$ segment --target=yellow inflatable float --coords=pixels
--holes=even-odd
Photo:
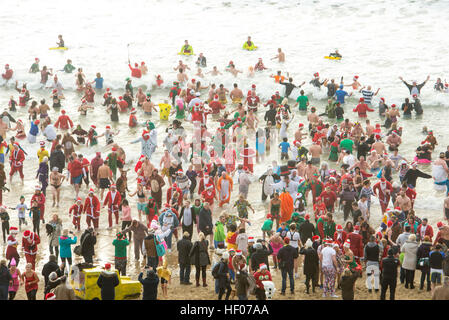
[[[248,42],[245,42],[243,45],[243,49],[248,51],[252,51],[257,50],[258,47],[253,44],[255,43],[251,42],[249,45]]]
[[[191,45],[185,44],[187,45],[182,46],[181,50],[179,50],[181,51],[177,53],[180,55],[194,55],[193,49]]]
[[[162,103],[158,104],[159,108],[160,120],[168,120],[171,108],[171,105],[166,103]]]
[[[66,47],[50,47],[49,50],[68,50],[68,48]]]
[[[326,59],[333,60],[341,60],[341,57],[329,56],[325,56],[324,58]]]

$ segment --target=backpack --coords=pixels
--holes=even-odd
[[[164,256],[166,251],[165,247],[162,242],[161,243],[155,234],[154,237],[154,241],[156,249],[157,255],[160,257]]]
[[[218,279],[218,273],[220,268],[220,264],[219,262],[215,264],[212,268],[211,273],[214,279]]]
[[[255,295],[255,293],[257,286],[256,281],[253,275],[248,274],[247,276],[248,284],[249,282],[248,291],[248,295]]]

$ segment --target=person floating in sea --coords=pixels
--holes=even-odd
[[[185,40],[185,44],[182,47],[180,51],[180,54],[186,55],[190,55],[193,54],[193,49],[191,45],[189,45],[188,40]]]
[[[337,50],[336,48],[334,53],[330,53],[329,56],[329,57],[342,58],[342,55],[339,53],[338,48]]]
[[[62,35],[58,35],[58,39],[59,41],[55,43],[59,46],[57,47],[65,47],[65,43],[64,42],[63,37]]]

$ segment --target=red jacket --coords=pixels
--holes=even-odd
[[[37,201],[41,212],[41,216],[44,214],[45,204],[46,199],[44,194],[41,192],[39,195],[35,194],[34,193],[31,199],[30,205],[32,208],[32,203],[35,199]]]
[[[23,161],[25,160],[24,152],[20,149],[16,150],[18,151],[14,150],[11,153],[11,158],[12,164],[11,165],[15,167],[20,167],[23,165]]]
[[[363,103],[361,103],[357,105],[355,109],[353,109],[354,112],[358,112],[358,116],[361,117],[367,117],[367,111],[372,112],[375,110],[370,108],[369,108],[367,104]]]
[[[116,191],[114,196],[112,195],[112,191],[109,191],[107,194],[105,199],[103,205],[108,205],[108,209],[112,211],[118,211],[118,208],[121,203],[121,196],[119,192],[117,191]]]
[[[17,250],[18,240],[13,235],[9,235],[7,239],[7,240],[6,259],[11,260],[12,256],[13,257],[17,258],[19,256]]]
[[[212,110],[212,114],[217,114],[221,111],[219,110],[225,109],[225,106],[223,105],[218,101],[215,101],[215,100],[211,102],[210,101],[209,106]]]
[[[13,75],[13,70],[11,69],[7,69],[9,70],[6,70],[4,74],[2,74],[3,79],[7,80],[11,79]]]
[[[133,77],[140,78],[142,77],[142,73],[140,69],[136,68],[133,68],[130,63],[129,66],[129,67],[131,71],[131,76]]]
[[[137,122],[137,117],[133,114],[131,114],[129,118],[129,127],[136,127],[138,123]]]
[[[430,241],[432,241],[434,234],[434,233],[433,229],[431,225],[427,224],[424,233],[424,235],[421,234],[422,226],[422,224],[420,224],[417,229],[417,233],[420,235],[421,239],[421,240],[425,237],[423,236],[428,236],[430,237]]]
[[[37,245],[40,244],[40,238],[36,233],[32,232],[31,232],[29,240],[24,237],[22,239],[22,246],[25,254],[35,255],[37,252]],[[35,246],[34,247],[34,248],[31,247]]]
[[[262,270],[264,271],[255,272],[253,276],[254,276],[256,283],[257,287],[261,288],[259,289],[264,289],[264,285],[263,285],[262,281],[272,281],[272,278],[270,272],[267,270]]]
[[[72,214],[73,212],[73,218],[80,217],[81,213],[82,215],[83,210],[83,206],[82,204],[80,205],[75,204],[71,206],[69,210],[69,214]]]
[[[128,103],[124,100],[119,100],[121,101],[117,101],[119,102],[117,103],[120,109],[120,112],[126,112],[128,107]]]
[[[381,186],[381,182],[376,182],[378,183],[374,184],[373,189],[374,194],[379,197],[380,200],[384,200],[387,198],[389,199],[392,192],[393,192],[393,188],[390,182],[386,181],[385,180],[386,185],[385,189],[386,187],[385,194],[383,190],[382,192]],[[390,192],[388,195],[386,192],[386,190],[389,190]]]
[[[334,191],[326,192],[328,191],[323,191],[320,196],[326,207],[333,207],[337,198],[337,197]]]
[[[179,195],[178,199],[178,203],[181,207],[182,204],[183,196],[182,190],[178,187],[174,188],[173,186],[169,188],[168,188],[166,193],[167,203],[171,204],[170,203],[170,201],[174,193],[177,192]]]
[[[363,239],[361,235],[353,232],[352,232],[347,235],[347,239],[351,240],[350,241],[350,248],[356,258],[357,257],[361,258],[364,256],[363,243]]]
[[[339,238],[339,233],[336,231],[333,238],[334,242],[337,242],[341,250],[342,249],[343,249],[344,242],[346,241],[347,237],[347,233],[344,231],[341,232],[341,238]]]
[[[71,175],[71,177],[72,179],[77,177],[83,174],[82,167],[83,169],[83,167],[80,161],[76,159],[70,162],[69,163],[67,168]]]
[[[68,130],[70,125],[70,128],[73,128],[73,123],[69,116],[65,115],[60,115],[54,125],[55,128],[59,128],[63,130]]]
[[[92,198],[88,197],[86,197],[84,205],[84,213],[85,213],[89,216],[96,219],[97,218],[100,216],[100,202],[98,198],[94,195]]]

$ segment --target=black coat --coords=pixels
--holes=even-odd
[[[62,173],[62,170],[65,166],[65,157],[63,152],[61,151],[63,150],[55,150],[51,153],[50,157],[49,162],[50,160],[50,169],[56,167],[58,168],[60,173]]]
[[[228,279],[229,270],[228,263],[223,261],[221,261],[219,262],[218,277],[218,289],[225,289],[229,287],[229,277]]]
[[[267,266],[268,272],[269,270],[268,256],[272,254],[274,252],[273,251],[270,246],[270,251],[266,248],[260,249],[258,249],[252,254],[251,259],[251,267],[253,271],[258,270],[261,263],[265,263]]]
[[[119,285],[119,280],[117,274],[114,272],[108,272],[102,271],[97,281],[97,285],[100,287],[101,291],[101,299],[104,300],[115,300],[115,287]]]
[[[319,258],[317,253],[315,249],[302,247],[299,253],[305,256],[304,263],[303,271],[305,275],[312,275],[316,273],[318,269],[319,263]]]
[[[45,286],[47,286],[49,280],[49,276],[51,272],[57,271],[59,268],[57,262],[49,261],[44,265],[41,273],[44,276]]]
[[[152,275],[148,276],[144,279],[143,278],[143,273],[139,273],[138,281],[142,284],[143,288],[142,300],[157,300],[157,289],[159,281],[157,274],[153,273]]]
[[[82,242],[81,251],[81,255],[84,256],[91,256],[95,255],[95,251],[94,247],[96,243],[97,239],[95,235],[94,237],[90,232],[86,230],[81,237],[80,241],[80,245]]]
[[[198,224],[199,230],[205,234],[206,236],[210,234],[212,234],[213,230],[212,216],[211,209],[207,210],[203,207],[199,212],[199,217]]]
[[[187,238],[183,237],[183,239],[179,240],[177,244],[178,258],[178,263],[186,265],[186,264],[190,264],[190,252],[193,246],[191,241]]]
[[[7,267],[5,266],[0,266],[0,285],[5,285],[3,286],[9,285],[9,283],[12,279],[12,277]]]
[[[206,266],[210,264],[210,261],[208,251],[208,243],[207,239],[202,241],[196,241],[192,247],[191,251],[190,252],[190,260],[192,265],[199,266]]]
[[[300,235],[300,239],[303,244],[310,238],[311,240],[313,236],[314,236],[316,231],[315,227],[309,220],[305,220],[304,222],[300,224],[299,229],[298,231]]]
[[[277,257],[281,266],[282,265],[285,270],[288,270],[293,269],[294,265],[294,261],[298,256],[298,250],[290,245],[287,245],[283,247],[278,251]]]

